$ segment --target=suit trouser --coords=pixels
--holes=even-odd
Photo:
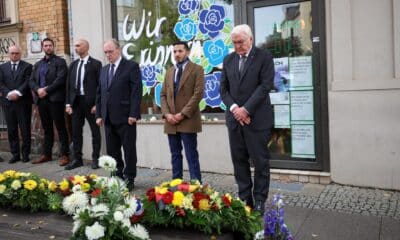
[[[65,124],[64,112],[65,106],[63,102],[51,102],[47,99],[39,99],[38,102],[39,115],[40,115],[42,126],[44,130],[44,143],[43,154],[47,156],[52,156],[52,149],[54,142],[54,136],[53,121],[57,129],[59,139],[61,146],[61,155],[68,155],[69,151],[68,141],[68,137]]]
[[[8,133],[8,138],[12,155],[16,157],[20,157],[20,148],[18,126],[20,130],[22,138],[22,152],[23,158],[29,158],[30,151],[31,145],[31,126],[32,104],[29,102],[10,102],[9,105],[4,106],[5,113]]]
[[[73,149],[74,159],[82,161],[83,130],[83,127],[85,123],[85,119],[87,119],[91,130],[92,138],[92,145],[93,149],[92,154],[92,160],[97,161],[99,157],[101,146],[101,137],[100,130],[97,124],[96,125],[95,114],[90,113],[93,106],[87,104],[85,100],[85,96],[77,96],[74,101],[72,117],[72,129]]]
[[[251,205],[253,204],[253,199],[256,201],[260,201],[264,202],[268,197],[270,178],[270,169],[269,162],[270,154],[267,145],[270,138],[270,130],[252,130],[245,126],[245,127],[238,126],[232,129],[228,129],[231,155],[233,164],[235,177],[239,190],[239,198]],[[253,182],[251,176],[250,163],[250,159],[252,159],[254,166],[254,189],[253,186]]]
[[[182,141],[184,146],[185,151],[185,155],[188,163],[190,175],[190,179],[198,179],[201,183],[201,174],[199,160],[199,155],[197,149],[197,133],[177,133],[175,134],[168,134],[169,145],[171,153],[171,157],[172,171],[173,174],[172,178],[174,179],[178,178],[182,179],[183,175],[182,146]]]
[[[117,176],[125,179],[132,180],[136,177],[136,166],[137,162],[136,143],[136,124],[130,126],[128,123],[115,125],[110,123],[106,120],[105,126],[106,142],[107,154],[111,156],[116,160],[117,164]],[[123,147],[124,153],[124,160],[122,157],[121,146]]]

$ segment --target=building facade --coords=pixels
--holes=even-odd
[[[223,117],[224,106],[218,95],[220,72],[223,57],[233,49],[228,35],[235,24],[246,23],[253,28],[255,46],[271,51],[274,57],[276,75],[274,82],[275,87],[269,97],[274,104],[275,124],[271,141],[268,145],[272,154],[273,177],[288,180],[326,182],[328,178],[337,183],[393,189],[400,189],[400,128],[395,127],[400,114],[400,0],[323,0],[260,0],[152,0],[148,1],[128,0],[115,0],[107,1],[87,0],[54,1],[54,12],[60,10],[66,13],[53,14],[45,11],[55,23],[36,25],[41,18],[29,17],[30,9],[24,14],[19,13],[27,6],[44,6],[49,1],[19,1],[15,15],[21,25],[18,37],[21,42],[31,32],[53,34],[65,49],[61,51],[67,56],[75,57],[68,47],[76,38],[87,38],[91,45],[91,55],[106,63],[102,50],[103,41],[113,37],[120,41],[125,58],[133,59],[141,64],[144,87],[143,105],[141,109],[144,119],[138,126],[138,166],[170,169],[170,159],[167,138],[163,133],[163,127],[159,112],[159,91],[162,85],[164,70],[173,63],[170,47],[175,40],[186,40],[191,42],[191,60],[203,66],[206,76],[206,82],[204,98],[200,105],[204,117],[203,132],[199,134],[199,150],[202,171],[232,173],[227,132]],[[85,155],[90,156],[90,134],[86,128],[87,136],[84,140]],[[69,38],[62,38],[66,32]]]

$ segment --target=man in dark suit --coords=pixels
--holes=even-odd
[[[89,56],[89,42],[83,39],[75,41],[75,51],[79,56],[79,58],[72,62],[69,68],[67,84],[66,112],[71,115],[72,113],[72,122],[73,160],[64,169],[69,170],[79,167],[83,165],[82,156],[82,149],[83,137],[82,132],[86,117],[91,129],[92,137],[92,145],[93,149],[92,154],[92,161],[91,168],[95,169],[99,168],[98,161],[101,145],[101,137],[99,128],[96,124],[95,116],[96,110],[95,101],[101,67],[102,67],[101,62]]]
[[[26,62],[21,60],[22,49],[16,45],[9,47],[9,61],[0,66],[0,88],[3,96],[4,96],[3,100],[7,126],[10,149],[13,156],[9,161],[9,163],[15,163],[21,159],[18,126],[20,130],[23,142],[22,143],[22,162],[30,162],[29,156],[31,145],[31,124],[32,102],[32,96],[29,87],[29,81],[32,70],[32,65]]]
[[[136,123],[140,118],[140,106],[142,94],[142,86],[140,69],[137,63],[122,58],[120,46],[117,40],[113,39],[105,42],[103,48],[109,64],[103,67],[101,71],[96,101],[96,123],[101,127],[104,122],[105,127],[107,154],[116,159],[117,165],[117,175],[127,181],[128,190],[134,189],[134,180],[136,176],[136,165],[137,161],[136,144]],[[123,147],[124,153],[124,159],[122,159],[121,146]]]
[[[197,149],[197,133],[202,131],[201,116],[199,108],[199,103],[203,97],[204,91],[204,71],[202,67],[192,62],[188,59],[190,52],[189,48],[186,42],[178,42],[173,45],[173,54],[177,65],[169,68],[165,76],[165,81],[162,88],[161,95],[161,107],[163,115],[165,119],[164,132],[168,134],[169,148],[170,146],[173,179],[179,178],[183,178],[182,155],[183,143],[189,168],[190,178],[199,180],[201,182],[201,175],[199,159],[199,155]]]
[[[54,142],[54,137],[53,122],[57,128],[59,140],[61,144],[61,157],[59,160],[59,166],[66,166],[69,162],[69,154],[68,137],[65,124],[64,112],[66,87],[67,67],[65,60],[54,54],[54,44],[53,40],[49,38],[45,38],[42,42],[42,48],[45,53],[45,57],[43,58],[34,65],[33,72],[30,81],[31,88],[35,94],[33,99],[38,106],[39,113],[44,131],[44,143],[42,155],[31,163],[38,164],[52,160],[52,149]]]
[[[228,130],[231,155],[234,168],[234,175],[239,188],[239,197],[255,210],[264,213],[264,205],[268,196],[270,177],[270,172],[269,161],[270,155],[267,147],[273,122],[272,108],[269,97],[269,91],[273,88],[274,72],[274,67],[272,55],[270,53],[253,46],[253,35],[249,25],[239,25],[234,27],[231,33],[231,37],[235,52],[232,53],[225,57],[223,64],[224,68],[222,74],[220,91],[223,102],[227,106],[226,117],[226,123]],[[254,162],[254,186],[251,178],[250,159]]]

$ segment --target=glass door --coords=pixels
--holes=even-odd
[[[263,1],[247,1],[247,16],[249,25],[254,29],[254,42],[257,47],[268,50],[274,57],[275,71],[274,88],[269,95],[274,109],[274,126],[272,133],[271,140],[268,145],[272,156],[271,166],[282,168],[311,169],[322,170],[323,166],[322,142],[321,137],[322,118],[320,114],[321,98],[321,87],[319,83],[321,80],[319,68],[320,64],[317,59],[319,58],[319,38],[313,35],[313,1],[282,1],[267,0]]]

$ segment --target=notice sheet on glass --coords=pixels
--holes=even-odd
[[[315,158],[315,137],[314,124],[310,125],[296,125],[292,124],[291,126],[292,144],[292,157],[311,158]]]

